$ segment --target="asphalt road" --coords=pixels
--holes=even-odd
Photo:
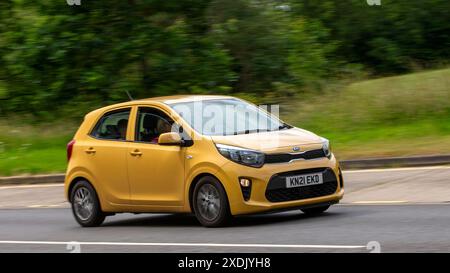
[[[22,186],[0,187],[0,252],[69,252],[74,249],[83,252],[368,252],[378,249],[378,243],[382,252],[450,252],[450,168],[446,167],[361,171],[345,172],[346,196],[341,204],[333,207],[323,215],[314,217],[307,217],[299,211],[240,217],[236,218],[230,227],[213,229],[201,227],[192,215],[146,214],[137,215],[125,214],[109,217],[101,227],[93,228],[81,228],[75,222],[67,205],[62,196],[62,187],[58,185]]]

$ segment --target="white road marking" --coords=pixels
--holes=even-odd
[[[375,200],[373,201],[356,201],[351,203],[356,204],[395,204],[404,203],[408,203],[408,201],[402,200]]]
[[[414,167],[394,168],[376,169],[372,169],[352,170],[343,170],[343,173],[356,173],[375,172],[381,172],[400,171],[407,171],[422,170],[426,170],[445,169],[450,169],[450,166],[431,166],[427,167]]]
[[[26,207],[30,208],[36,208],[45,207],[45,205],[30,205]]]
[[[344,202],[334,205],[335,206],[384,206],[393,206],[397,205],[406,206],[420,206],[424,205],[424,206],[428,205],[432,205],[436,206],[439,205],[446,206],[450,206],[450,201],[445,201],[447,202],[414,202],[394,203],[358,203],[350,202],[348,203]]]
[[[56,187],[62,187],[65,185],[62,183],[55,183],[53,184],[43,184],[27,185],[23,185],[5,186],[0,186],[0,190],[8,189],[12,189],[29,188],[39,188]]]
[[[210,243],[148,243],[126,242],[90,242],[68,241],[0,241],[0,244],[21,244],[54,245],[58,245],[77,244],[84,245],[117,246],[176,246],[199,247],[231,247],[254,248],[309,248],[342,249],[351,249],[366,248],[366,245],[301,245],[279,244],[232,244]]]
[[[63,204],[41,204],[43,205],[39,204],[34,204],[36,205],[30,205],[26,207],[31,208],[38,208],[53,207],[57,207],[65,205]]]

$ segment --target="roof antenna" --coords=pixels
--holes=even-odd
[[[125,91],[130,101],[133,101],[134,100],[130,93],[126,90]]]

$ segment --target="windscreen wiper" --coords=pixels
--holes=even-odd
[[[234,135],[247,134],[253,133],[258,132],[256,133],[263,132],[269,132],[272,130],[266,129],[256,129],[248,130],[249,129],[241,131],[235,132],[233,133]]]
[[[285,123],[281,125],[278,127],[278,130],[289,129],[293,127]]]

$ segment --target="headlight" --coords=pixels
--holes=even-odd
[[[238,147],[220,144],[215,144],[220,154],[229,159],[237,163],[253,167],[261,167],[264,163],[264,154],[259,152]]]
[[[323,144],[322,148],[326,157],[330,158],[331,156],[331,149],[330,144],[328,139],[322,138],[321,137],[322,141],[322,146]]]

